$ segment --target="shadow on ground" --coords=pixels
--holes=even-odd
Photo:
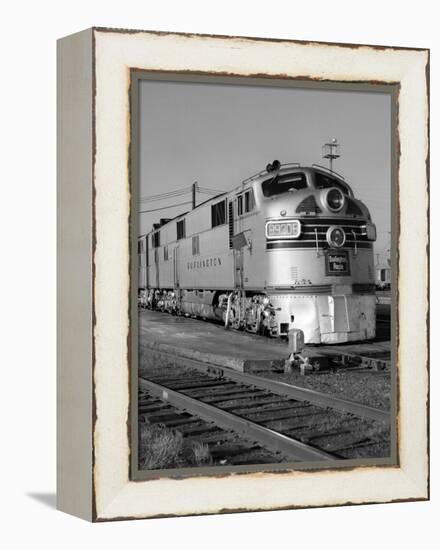
[[[56,509],[56,494],[54,493],[27,493],[27,496],[45,505],[50,508],[55,509]]]

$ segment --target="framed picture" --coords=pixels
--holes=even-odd
[[[93,28],[58,41],[58,509],[94,521],[429,499],[428,406],[428,352],[429,50]]]

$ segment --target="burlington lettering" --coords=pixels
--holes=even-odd
[[[221,258],[217,257],[213,257],[215,258],[208,258],[206,259],[189,262],[187,262],[187,268],[188,270],[212,267],[221,266]]]

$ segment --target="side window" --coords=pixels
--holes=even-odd
[[[245,192],[245,211],[246,213],[252,211],[254,206],[253,195],[253,194],[252,190],[249,190]]]
[[[243,213],[243,195],[239,195],[237,199],[237,212],[238,216],[241,216]]]
[[[199,255],[200,251],[199,244],[199,235],[197,235],[192,237],[192,255]]]
[[[154,248],[158,248],[160,245],[160,233],[158,230],[157,232],[153,234],[153,246]]]
[[[222,225],[226,223],[226,201],[222,199],[222,201],[212,205],[211,208],[212,228]]]
[[[168,261],[169,257],[168,250],[168,246],[166,245],[165,244],[163,249],[164,253],[164,261]]]
[[[186,234],[185,227],[185,219],[181,220],[176,223],[177,233],[177,240],[179,240],[185,238]]]

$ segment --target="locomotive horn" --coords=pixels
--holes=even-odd
[[[274,160],[273,162],[268,164],[266,167],[267,172],[271,172],[276,171],[280,168],[281,165],[279,160]]]

